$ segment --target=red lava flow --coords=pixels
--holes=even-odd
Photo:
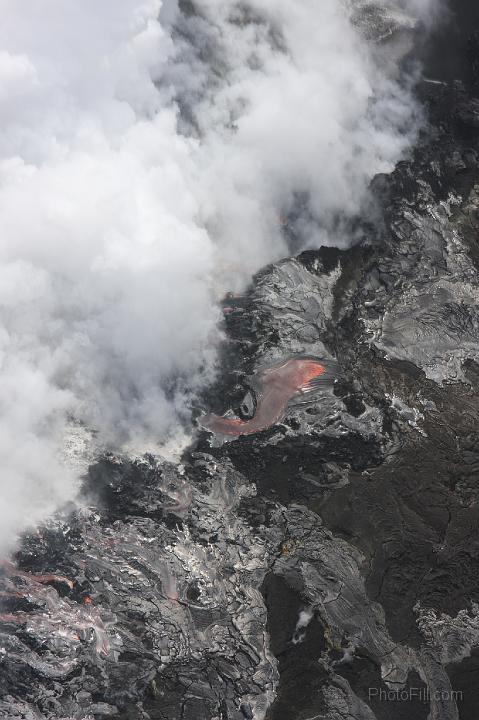
[[[45,585],[54,582],[54,583],[65,584],[72,590],[74,586],[74,583],[66,577],[53,574],[43,574],[41,575],[28,573],[17,568],[11,562],[3,560],[5,561],[0,561],[0,565],[6,574],[25,578],[30,581]]]
[[[246,420],[227,418],[212,414],[203,415],[199,421],[202,426],[216,433],[235,437],[254,433],[265,429],[280,421],[286,411],[289,402],[296,394],[305,393],[315,388],[315,383],[326,371],[326,366],[318,361],[303,358],[289,360],[281,365],[268,369],[258,378],[260,389],[257,395],[257,406],[255,415],[252,419]]]

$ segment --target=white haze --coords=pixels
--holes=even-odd
[[[253,0],[248,4],[256,21],[247,23],[238,3],[215,0],[198,0],[199,15],[182,21],[176,2],[156,0],[33,0],[0,0],[0,413],[1,482],[0,550],[7,549],[23,529],[40,521],[76,493],[76,479],[61,463],[61,443],[69,417],[98,430],[102,443],[159,446],[188,422],[191,397],[213,376],[216,348],[221,337],[216,297],[222,290],[241,288],[261,265],[289,253],[279,220],[293,212],[299,197],[307,206],[307,220],[297,227],[303,246],[349,241],[339,236],[340,221],[360,211],[370,179],[378,172],[389,171],[414,140],[416,109],[408,91],[384,75],[351,25],[340,0]],[[184,39],[190,31],[194,46]]]
[[[396,3],[416,17],[428,27],[431,27],[438,19],[440,15],[449,11],[448,4],[448,0],[396,0]]]

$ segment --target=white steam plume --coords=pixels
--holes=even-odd
[[[396,0],[396,2],[408,12],[416,17],[427,26],[431,26],[437,21],[441,14],[448,10],[448,0]]]
[[[219,336],[215,283],[227,289],[241,286],[259,266],[288,252],[280,218],[303,210],[294,227],[303,246],[349,241],[337,236],[341,221],[360,211],[373,174],[390,170],[415,138],[415,106],[410,95],[396,80],[385,76],[348,19],[347,5],[337,0],[252,0],[247,3],[200,0],[191,5],[164,0],[30,0],[27,11],[19,0],[0,0],[0,383],[0,441],[3,469],[0,485],[0,553],[26,527],[42,519],[75,492],[75,480],[59,462],[61,437],[69,416],[97,429],[106,443],[161,443],[188,419],[190,397],[212,375]]]

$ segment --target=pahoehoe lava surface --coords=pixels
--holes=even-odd
[[[221,414],[229,408],[247,423],[257,412],[255,378],[264,367],[275,367],[301,356],[335,364],[335,381],[318,386],[278,415],[279,422],[218,445],[205,429],[178,467],[148,456],[138,460],[108,455],[91,467],[85,482],[85,506],[24,539],[15,566],[2,567],[0,635],[0,717],[8,719],[225,720],[420,720],[477,720],[479,713],[479,150],[479,47],[472,9],[464,26],[458,16],[450,51],[454,77],[445,77],[437,46],[427,50],[429,78],[418,87],[431,121],[411,159],[372,183],[381,219],[367,229],[367,241],[348,250],[321,248],[269,266],[256,276],[247,296],[226,314],[224,373],[204,397],[204,411]]]

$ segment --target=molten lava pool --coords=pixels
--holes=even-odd
[[[290,400],[300,394],[304,394],[312,391],[322,383],[330,378],[325,362],[308,358],[298,358],[289,360],[282,364],[267,369],[255,378],[257,389],[257,404],[255,416],[248,420],[224,417],[213,414],[208,414],[201,417],[199,421],[201,426],[215,433],[235,437],[254,433],[268,428],[280,421],[286,412]]]

